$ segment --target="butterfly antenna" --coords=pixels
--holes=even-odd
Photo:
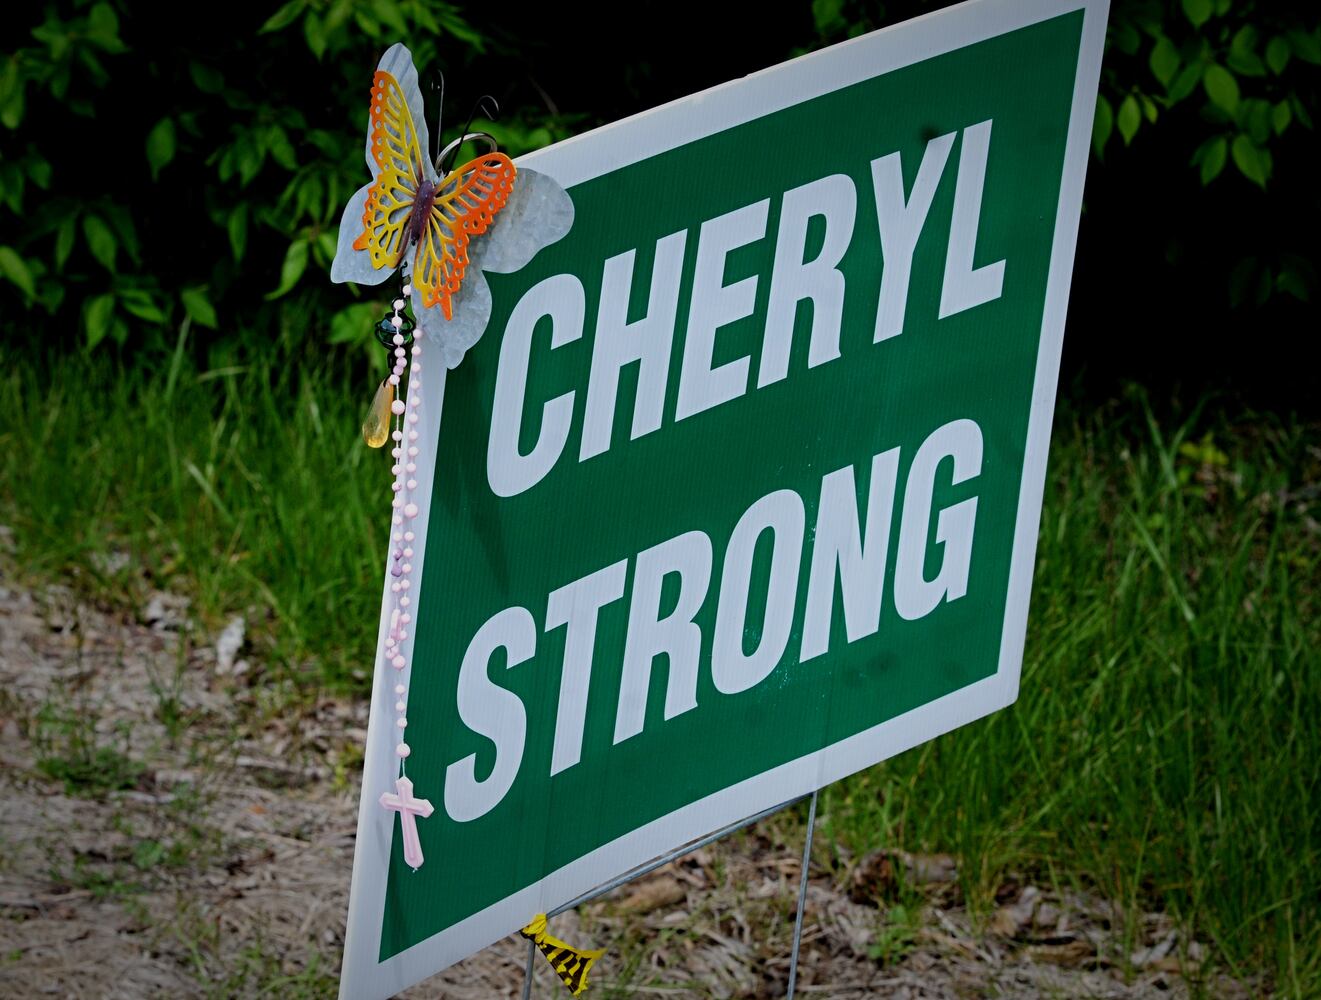
[[[463,143],[463,137],[467,136],[470,128],[479,111],[483,113],[488,120],[494,120],[498,115],[500,110],[497,99],[490,95],[483,95],[475,104],[451,156],[451,163],[440,173],[445,174],[453,167],[453,161],[457,159]]]
[[[433,80],[431,90],[439,92],[439,98],[437,102],[437,118],[436,129],[433,140],[434,146],[431,162],[434,164],[438,158],[441,146],[443,119],[445,82],[443,71],[437,70],[438,82]]]

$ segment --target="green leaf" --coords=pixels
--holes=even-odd
[[[88,349],[95,348],[105,337],[109,331],[114,307],[114,297],[110,294],[103,294],[87,299],[84,308],[84,320]]]
[[[1113,46],[1126,55],[1135,55],[1141,43],[1141,37],[1131,21],[1127,19],[1117,19],[1111,23],[1110,39]]]
[[[217,174],[222,183],[227,182],[233,175],[236,168],[237,154],[237,143],[232,143],[220,155],[217,165]]]
[[[1200,149],[1200,174],[1202,185],[1207,185],[1221,173],[1226,162],[1228,145],[1225,137],[1221,135],[1208,140]]]
[[[1185,14],[1194,27],[1200,27],[1211,17],[1212,11],[1211,0],[1182,0],[1182,7]]]
[[[1309,130],[1313,129],[1314,125],[1306,106],[1296,93],[1290,93],[1290,105],[1295,117],[1299,123]]]
[[[1243,100],[1240,106],[1239,123],[1249,134],[1256,145],[1263,146],[1270,140],[1272,108],[1267,101],[1256,98]]]
[[[1231,40],[1230,51],[1237,53],[1249,53],[1255,51],[1258,39],[1258,30],[1251,24],[1246,24],[1237,31]]]
[[[25,260],[12,248],[8,246],[0,246],[0,273],[12,283],[22,290],[29,301],[35,298],[35,283],[32,273]]]
[[[1256,52],[1258,33],[1254,26],[1246,24],[1233,36],[1226,62],[1239,74],[1251,76],[1264,76],[1266,72],[1265,65]]]
[[[1240,134],[1235,137],[1231,149],[1231,154],[1234,162],[1243,176],[1264,188],[1271,170],[1271,160],[1269,152],[1256,146],[1247,135]]]
[[[325,32],[328,37],[336,34],[345,24],[353,12],[354,4],[349,0],[336,0],[326,15],[325,22]],[[408,25],[402,22],[394,26],[398,34],[408,34]],[[379,16],[384,5],[379,2],[374,4],[375,11]]]
[[[114,274],[117,246],[117,240],[107,223],[98,216],[89,214],[83,218],[83,231],[92,255],[110,272]]]
[[[140,289],[129,289],[121,292],[119,298],[120,303],[127,312],[145,321],[156,324],[164,323],[167,317],[163,311],[151,297],[149,293]]]
[[[120,244],[128,253],[135,264],[141,264],[140,251],[133,218],[122,204],[111,203],[104,206],[103,210],[107,219],[118,239]]]
[[[206,94],[216,94],[222,92],[224,85],[224,80],[222,75],[219,71],[193,59],[189,65],[190,76],[198,90]]]
[[[323,58],[327,45],[327,38],[322,21],[316,14],[309,12],[305,18],[303,23],[305,39],[310,50],[319,61]]]
[[[811,6],[814,23],[818,34],[824,37],[830,36],[844,31],[847,27],[847,22],[843,15],[843,0],[813,0]]]
[[[75,222],[77,217],[71,213],[61,223],[57,232],[54,253],[55,266],[57,271],[62,271],[73,248],[76,235]]]
[[[241,261],[246,249],[249,213],[247,202],[238,205],[231,213],[228,219],[227,228],[231,248],[236,262]]]
[[[1129,94],[1120,106],[1117,118],[1117,125],[1125,145],[1129,145],[1138,130],[1141,120],[1141,113],[1138,101],[1134,95]]]
[[[337,238],[336,234],[329,231],[322,231],[317,237],[317,246],[320,257],[323,258],[328,267],[332,261],[337,250]]]
[[[386,27],[394,29],[396,34],[407,34],[409,29],[407,21],[399,7],[393,0],[376,0],[370,9]]]
[[[1098,157],[1102,156],[1106,145],[1114,127],[1114,115],[1112,107],[1108,99],[1101,95],[1098,95],[1093,127],[1092,140],[1095,152]]]
[[[1153,124],[1157,121],[1158,115],[1158,109],[1156,104],[1151,98],[1144,94],[1140,94],[1139,97],[1141,106],[1144,116],[1149,122]]]
[[[1232,117],[1237,108],[1240,96],[1237,80],[1227,69],[1212,62],[1206,68],[1203,75],[1203,85],[1210,100]]]
[[[174,158],[176,151],[176,136],[174,122],[170,117],[164,117],[152,129],[146,138],[146,154],[153,180],[157,178],[160,170]]]
[[[249,182],[260,172],[265,158],[265,150],[255,139],[251,132],[245,132],[238,137],[235,143],[235,154],[237,161],[240,180],[240,186],[246,187]]]
[[[1272,110],[1271,119],[1273,129],[1277,135],[1282,134],[1286,130],[1292,119],[1292,115],[1290,109],[1289,104],[1285,99],[1276,104]]]
[[[281,272],[281,279],[278,288],[265,296],[267,300],[277,299],[288,293],[295,285],[306,268],[309,254],[309,243],[304,239],[291,244],[286,253]]]
[[[1272,72],[1278,75],[1282,74],[1288,63],[1291,55],[1291,48],[1287,39],[1283,36],[1276,36],[1268,43],[1265,54],[1266,62]]]
[[[289,0],[259,28],[259,33],[265,33],[277,31],[291,24],[303,10],[306,4],[304,0]]]
[[[42,190],[48,190],[52,179],[53,171],[51,164],[43,157],[33,152],[27,158],[26,171],[29,178]]]
[[[1288,32],[1288,37],[1291,47],[1292,53],[1307,62],[1315,65],[1321,63],[1321,43],[1318,39],[1316,32],[1309,32],[1299,29],[1293,29]]]
[[[1175,104],[1187,98],[1196,88],[1201,78],[1202,69],[1199,64],[1194,63],[1185,66],[1179,73],[1173,84],[1169,89],[1167,97],[1170,104]]]
[[[297,169],[297,164],[294,149],[284,129],[278,125],[274,125],[269,128],[266,137],[266,144],[272,158],[281,166],[290,171]]]
[[[218,323],[216,312],[208,297],[204,288],[185,289],[181,293],[181,300],[186,313],[196,324],[211,329],[217,329]]]
[[[485,52],[486,39],[481,33],[473,29],[462,17],[459,5],[454,4],[444,5],[436,4],[435,10],[443,32],[454,36],[466,47],[478,52]],[[860,34],[865,27],[861,24],[852,24],[849,29],[850,38]]]
[[[0,104],[0,122],[7,128],[13,130],[18,128],[24,118],[25,102],[25,92],[21,85]]]
[[[1304,278],[1297,272],[1291,269],[1283,269],[1276,279],[1276,287],[1279,291],[1286,292],[1303,302],[1310,302],[1310,290]]]
[[[26,185],[26,177],[15,162],[0,158],[0,189],[3,189],[3,200],[13,213],[18,214],[22,211],[22,204],[23,196]]]
[[[368,343],[373,341],[374,321],[384,305],[379,302],[360,302],[349,306],[336,313],[332,318],[329,343],[343,343],[357,341]]]
[[[1167,37],[1161,35],[1157,39],[1149,58],[1149,65],[1155,78],[1168,90],[1181,62],[1177,49]]]
[[[1255,52],[1237,52],[1231,51],[1226,58],[1227,65],[1240,75],[1252,77],[1266,76],[1266,68],[1260,57]]]
[[[19,71],[19,61],[16,54],[5,60],[3,67],[0,71],[0,120],[8,129],[16,129],[23,119],[25,79]]]
[[[302,218],[305,214],[316,220],[322,198],[322,184],[319,176],[312,174],[306,174],[297,186],[295,218]]]
[[[126,52],[127,48],[118,36],[118,17],[109,3],[97,3],[91,10],[88,19],[88,27],[84,36],[106,52],[116,54]]]

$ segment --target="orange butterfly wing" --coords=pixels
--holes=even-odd
[[[467,163],[452,172],[442,181],[418,243],[411,279],[422,295],[422,307],[429,308],[439,304],[447,320],[452,318],[452,296],[458,292],[468,264],[467,246],[470,236],[486,232],[498,211],[505,206],[514,186],[516,169],[509,157],[502,153],[492,152]]]
[[[378,170],[376,180],[369,188],[363,218],[363,232],[353,243],[354,250],[369,250],[374,268],[393,267],[400,263],[405,251],[406,225],[422,180],[425,176],[417,132],[402,87],[391,73],[379,70],[375,73],[371,95],[371,152]]]

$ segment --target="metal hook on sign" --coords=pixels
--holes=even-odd
[[[437,70],[438,82],[433,80],[431,86],[433,92],[438,91],[436,132],[434,138],[434,145],[439,146],[442,134],[445,83],[443,71]],[[440,157],[435,155],[432,162],[438,166]]]
[[[500,110],[498,101],[490,95],[483,95],[476,102],[463,129],[463,134],[465,138],[469,135],[468,131],[479,112],[483,113],[488,120],[494,120],[498,115]],[[436,161],[437,171],[443,174],[447,168],[443,167],[445,152],[443,151]],[[494,139],[485,133],[479,133],[484,136],[494,144]],[[453,143],[445,148],[449,151]],[[495,148],[493,144],[491,152]],[[453,164],[449,164],[451,169]]]
[[[457,153],[458,148],[468,141],[479,141],[487,145],[487,153],[496,151],[498,144],[494,137],[484,132],[465,132],[462,136],[453,140],[442,149],[435,162],[437,170],[443,177],[446,172],[442,165],[447,156],[452,152]]]

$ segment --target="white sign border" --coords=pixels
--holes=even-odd
[[[691,803],[575,860],[540,880],[381,963],[378,959],[395,814],[377,806],[379,792],[393,787],[396,764],[392,719],[394,675],[383,654],[391,597],[385,577],[340,990],[340,998],[387,998],[510,934],[538,912],[545,912],[658,855],[778,802],[795,798],[1011,704],[1017,697],[1066,310],[1108,11],[1108,0],[970,0],[787,62],[523,156],[515,162],[552,176],[566,189],[635,162],[862,81],[1073,11],[1085,11],[1047,285],[997,673],[860,733]],[[429,513],[438,433],[423,439],[417,503]],[[433,362],[423,366],[423,400],[439,412],[444,392],[444,366]],[[426,552],[427,516],[415,520],[416,550]],[[425,584],[424,560],[419,559],[418,590]]]

